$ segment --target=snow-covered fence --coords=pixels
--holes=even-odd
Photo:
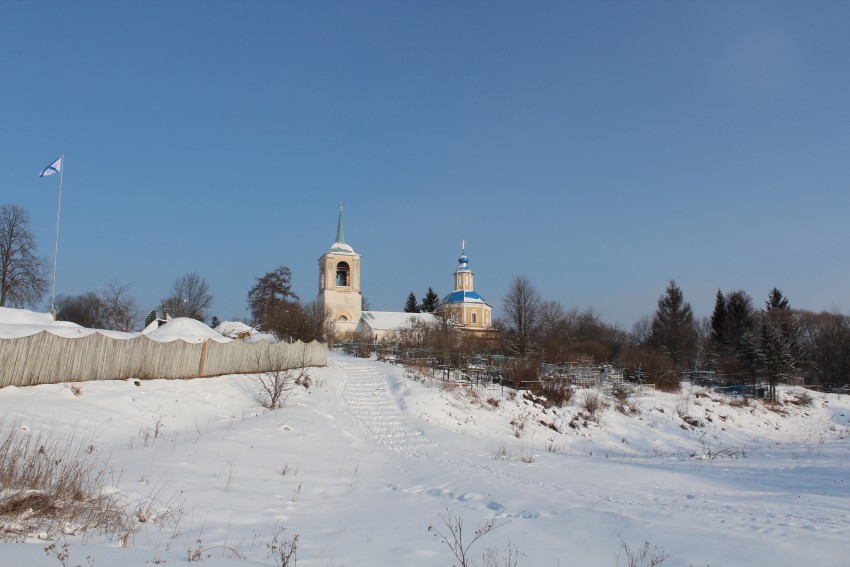
[[[270,344],[264,341],[253,343],[234,341],[221,343],[210,340],[202,343],[190,343],[180,340],[160,342],[141,336],[129,339],[116,339],[97,333],[77,338],[64,338],[44,331],[30,336],[10,339],[0,339],[0,386],[24,386],[72,381],[138,378],[182,379],[238,373],[247,373],[304,366],[327,366],[327,347],[319,342]]]

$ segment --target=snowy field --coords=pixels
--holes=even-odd
[[[681,394],[647,393],[630,399],[622,413],[608,397],[608,407],[579,419],[584,400],[580,391],[565,409],[546,409],[506,389],[447,389],[389,364],[332,354],[327,368],[311,369],[312,386],[295,388],[282,410],[268,411],[258,403],[255,378],[243,375],[180,381],[108,381],[0,389],[3,428],[15,427],[24,435],[71,436],[109,467],[109,490],[119,490],[131,511],[143,503],[145,511],[131,536],[67,533],[52,553],[44,550],[56,537],[0,544],[0,565],[184,565],[194,559],[203,565],[276,565],[268,546],[297,536],[297,564],[307,566],[448,566],[458,563],[433,530],[449,533],[439,516],[462,518],[467,543],[474,530],[494,518],[505,524],[478,541],[469,552],[478,566],[486,548],[519,550],[521,566],[627,566],[623,543],[636,551],[648,540],[651,553],[668,555],[664,566],[847,565],[850,546],[850,398],[781,388],[782,404],[772,409],[757,401],[746,404],[689,387]],[[69,558],[56,557],[65,542]]]

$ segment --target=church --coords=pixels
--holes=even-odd
[[[435,324],[440,317],[451,321],[461,330],[472,332],[482,332],[490,329],[492,322],[492,307],[474,290],[474,275],[469,266],[469,259],[465,252],[465,243],[462,244],[458,267],[454,274],[454,291],[445,296],[439,306],[436,314],[374,311],[362,311],[361,258],[350,245],[345,242],[342,210],[340,206],[336,238],[330,249],[319,258],[319,287],[318,300],[319,304],[330,309],[337,334],[342,337],[363,336],[378,341],[389,333],[407,327],[413,319]]]

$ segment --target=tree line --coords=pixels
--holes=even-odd
[[[708,370],[729,383],[766,384],[769,396],[774,397],[776,384],[801,378],[805,384],[830,389],[850,383],[850,317],[836,311],[818,313],[792,307],[788,299],[776,286],[769,291],[763,305],[759,306],[745,290],[717,291],[711,317],[696,318],[680,287],[672,279],[659,298],[655,312],[638,320],[629,332],[602,321],[594,310],[565,309],[558,301],[544,301],[527,278],[519,277],[513,281],[503,301],[503,318],[499,323],[503,351],[517,356],[558,363],[590,358],[599,363],[610,363],[625,368],[629,374],[649,376],[656,384],[676,388],[683,372]]]

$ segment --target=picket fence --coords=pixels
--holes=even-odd
[[[270,344],[264,341],[249,343],[237,340],[221,343],[210,340],[202,343],[189,343],[179,339],[171,342],[157,342],[143,335],[128,339],[114,339],[98,333],[78,338],[65,338],[44,331],[30,336],[10,339],[0,339],[0,387],[97,380],[137,378],[146,379],[183,379],[239,373],[250,373],[307,366],[327,366],[327,346],[316,341],[306,344],[301,342]]]

